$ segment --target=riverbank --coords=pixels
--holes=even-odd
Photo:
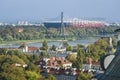
[[[76,44],[81,44],[86,46],[93,43],[99,39],[85,39],[83,40],[73,40],[67,41],[69,45],[74,46],[78,45]],[[20,46],[23,42],[20,41],[19,43],[15,43],[14,40],[12,44],[12,42],[7,42],[10,44],[0,44],[0,47],[3,48],[16,48]],[[40,48],[38,47],[42,47],[42,41],[38,40],[33,41],[35,40],[31,41],[27,41],[27,43],[25,40],[24,44],[26,42],[28,46],[36,47]],[[60,46],[62,41],[60,40],[56,41],[58,40],[54,40],[52,41],[48,41],[48,45],[50,48],[53,44],[54,45],[57,47],[59,47]],[[21,43],[20,44],[20,42],[21,42]]]
[[[40,41],[40,43],[44,41],[45,40],[47,40],[49,42],[55,42],[53,41],[57,42],[58,40],[58,42],[63,41],[69,41],[67,40],[61,40],[55,39],[57,40],[53,39],[55,40],[51,39],[41,39],[43,40],[37,39],[39,40],[18,40],[6,41],[1,41],[0,44],[3,45],[11,44],[15,44],[28,43],[28,44],[31,43],[39,43]]]

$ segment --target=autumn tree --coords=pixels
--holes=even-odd
[[[75,54],[68,54],[66,57],[66,59],[70,61],[71,62],[75,62],[76,61],[76,57]]]

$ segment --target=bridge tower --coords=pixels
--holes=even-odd
[[[64,18],[63,12],[61,12],[61,25],[60,32],[60,36],[64,38],[65,40],[65,28],[64,30],[65,27],[63,18]]]

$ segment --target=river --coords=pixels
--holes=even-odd
[[[72,46],[76,46],[77,44],[88,45],[93,43],[97,40],[99,39],[88,39],[90,40],[86,39],[84,40],[78,40],[72,41],[68,41],[68,44]],[[0,48],[17,48],[21,45],[19,44],[10,44],[2,45],[1,43]],[[58,47],[58,45],[59,47],[62,42],[63,41],[54,41],[52,42],[48,42],[48,46],[50,46],[54,45]],[[42,42],[38,42],[40,43],[27,43],[28,46],[35,47],[41,47],[42,46]]]

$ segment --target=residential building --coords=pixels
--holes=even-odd
[[[90,72],[93,71],[93,72],[99,70],[101,70],[100,62],[91,61],[93,60],[90,58],[88,58],[86,62],[85,60],[83,64],[83,69],[86,71]]]
[[[67,69],[72,67],[72,63],[66,60],[65,58],[61,57],[53,57],[49,58],[42,58],[44,59],[38,62],[37,61],[37,65],[45,68],[52,68],[57,69],[62,68]]]
[[[23,52],[35,53],[39,52],[40,49],[36,47],[30,47],[26,44],[24,43],[17,49],[19,49]]]

